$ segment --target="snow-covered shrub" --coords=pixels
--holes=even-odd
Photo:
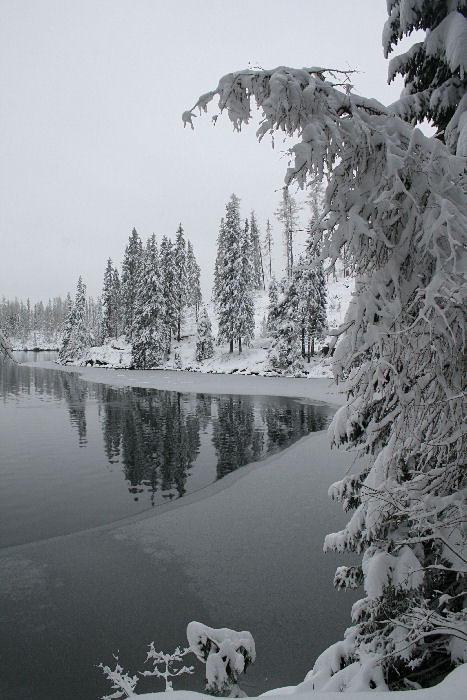
[[[246,631],[239,632],[226,628],[214,629],[198,622],[192,621],[187,627],[187,637],[189,645],[199,660],[206,664],[206,692],[213,695],[227,697],[242,697],[246,694],[238,687],[238,679],[256,659],[255,645],[252,635]]]
[[[186,674],[191,674],[195,671],[193,666],[179,666],[175,668],[174,664],[180,664],[185,656],[193,651],[189,648],[184,648],[182,651],[178,646],[172,654],[161,652],[157,652],[154,646],[154,642],[151,642],[146,661],[151,661],[153,668],[152,670],[147,670],[141,673],[142,676],[150,676],[164,679],[165,683],[165,691],[172,690],[172,682],[170,679]],[[158,667],[162,665],[162,670]]]
[[[171,654],[155,650],[154,641],[150,643],[146,661],[152,663],[152,669],[143,671],[131,677],[119,663],[118,656],[114,656],[116,663],[114,670],[100,662],[99,667],[112,685],[113,694],[105,696],[101,700],[111,700],[135,695],[135,689],[139,676],[152,677],[163,679],[165,683],[165,691],[172,691],[172,679],[185,674],[192,674],[195,667],[183,665],[183,658],[192,653],[206,665],[206,692],[216,696],[244,697],[245,693],[239,687],[237,682],[239,677],[256,658],[255,645],[251,634],[245,631],[239,632],[226,628],[214,629],[197,622],[190,622],[187,627],[188,647],[182,649],[178,646]]]
[[[116,661],[115,669],[113,669],[101,663],[99,667],[111,683],[111,687],[114,692],[110,695],[103,696],[101,700],[116,700],[123,697],[132,697],[136,695],[134,691],[138,680],[138,675],[130,676],[118,662],[118,657],[114,657]]]
[[[192,648],[184,648],[182,651],[179,646],[171,653],[157,652],[154,646],[154,642],[150,643],[146,659],[146,662],[151,662],[153,667],[151,670],[146,670],[131,677],[119,663],[117,655],[114,657],[116,661],[116,665],[114,669],[100,663],[99,667],[112,684],[113,694],[104,696],[101,700],[111,700],[123,697],[132,697],[136,695],[134,691],[140,676],[149,676],[163,679],[165,683],[165,691],[172,691],[172,683],[171,679],[186,674],[192,674],[194,670],[193,666],[188,667],[184,665],[180,665],[184,656],[192,652]]]

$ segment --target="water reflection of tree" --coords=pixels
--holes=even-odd
[[[213,443],[216,450],[218,460],[217,467],[217,478],[221,478],[227,474],[248,463],[259,459],[263,448],[261,432],[255,431],[255,417],[253,401],[248,397],[237,397],[230,396],[218,398],[217,417],[213,422]]]
[[[9,399],[33,395],[46,402],[50,401],[59,402],[65,400],[68,410],[71,424],[77,430],[79,445],[84,447],[87,443],[86,431],[87,433],[85,408],[88,391],[86,383],[82,382],[77,373],[54,371],[46,369],[26,366],[9,362],[0,363],[0,393],[5,404]]]
[[[290,444],[297,439],[312,432],[325,429],[329,424],[330,416],[333,414],[324,407],[306,404],[294,403],[276,406],[266,406],[263,411],[262,414],[267,427],[267,434],[269,445],[269,450],[276,448],[283,448]]]
[[[217,456],[217,477],[220,478],[246,464],[259,460],[267,454],[286,447],[301,437],[315,431],[325,429],[328,425],[332,412],[324,407],[297,403],[286,399],[262,404],[260,410],[255,411],[255,399],[248,397],[235,397],[231,396],[218,398],[217,417],[213,419],[213,442]]]
[[[304,404],[288,399],[271,399],[243,396],[213,396],[206,394],[185,394],[136,388],[117,388],[84,382],[74,373],[3,363],[0,367],[0,390],[4,402],[17,401],[22,395],[38,397],[45,402],[65,402],[71,423],[77,431],[80,446],[86,446],[86,404],[88,397],[97,400],[103,435],[105,453],[110,464],[121,463],[130,493],[137,499],[142,491],[149,492],[152,504],[186,494],[188,477],[200,450],[200,429],[207,433],[212,424],[212,440],[217,459],[216,474],[220,478],[244,465],[258,460],[289,445],[302,436],[327,427],[332,411],[329,407]],[[204,482],[201,473],[196,485]]]
[[[103,386],[99,390],[99,398],[103,420],[104,442],[107,456],[110,462],[115,462],[120,456],[125,476],[129,483],[129,490],[137,497],[143,491],[149,491],[154,504],[156,492],[160,492],[163,498],[168,499],[183,495],[186,491],[186,481],[194,461],[199,451],[199,420],[196,414],[192,411],[179,393],[164,391],[153,391],[135,388],[129,389],[119,389]]]
[[[88,388],[87,384],[80,380],[78,375],[73,373],[56,373],[61,375],[62,379],[63,396],[67,405],[71,424],[78,431],[78,442],[80,447],[84,447],[87,443],[86,405],[86,401],[88,394]]]
[[[36,393],[40,398],[46,400],[53,399],[59,401],[63,398],[63,382],[62,373],[38,368],[25,366],[11,362],[0,362],[0,393],[4,402],[6,402],[11,398],[22,396],[31,396]]]

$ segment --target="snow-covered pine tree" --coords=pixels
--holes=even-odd
[[[126,247],[122,266],[121,283],[121,287],[123,310],[123,331],[130,341],[132,338],[132,331],[136,308],[136,297],[142,263],[142,242],[135,228],[133,229]]]
[[[104,338],[116,338],[120,335],[122,324],[122,306],[119,274],[117,268],[113,266],[111,259],[109,257],[104,276],[102,299],[103,315],[103,330]]]
[[[253,210],[250,215],[250,232],[252,256],[253,272],[253,287],[257,290],[264,290],[265,288],[264,274],[261,245],[260,240],[260,235],[255,213]]]
[[[272,278],[272,248],[274,244],[272,233],[272,229],[269,218],[267,219],[265,235],[263,242],[263,246],[268,262],[268,267],[267,265],[269,279],[271,282]]]
[[[58,359],[61,364],[66,364],[76,362],[91,343],[91,336],[86,321],[86,287],[80,275],[77,285],[74,302],[69,312],[66,322],[61,346],[59,352]]]
[[[194,254],[192,243],[188,239],[187,244],[187,256],[186,260],[187,270],[187,286],[188,290],[187,297],[187,305],[194,308],[196,321],[197,319],[198,321],[199,311],[202,301],[202,296],[200,278],[201,271]]]
[[[200,312],[197,325],[197,337],[195,358],[197,362],[201,362],[212,357],[214,353],[214,340],[212,332],[211,322],[206,308],[204,305]]]
[[[89,297],[86,302],[85,324],[90,334],[90,341],[92,345],[98,345],[102,343],[104,338],[103,331],[103,317],[102,302],[100,296],[96,299]]]
[[[235,320],[235,334],[238,343],[239,353],[242,353],[242,345],[249,346],[254,336],[254,311],[253,288],[255,279],[254,274],[252,243],[248,220],[246,220],[240,239],[239,244],[238,274],[234,300],[236,309]]]
[[[161,365],[165,359],[167,346],[167,331],[164,319],[164,303],[161,285],[161,278],[157,245],[155,234],[151,235],[144,248],[142,270],[136,296],[136,304],[137,312],[134,319],[132,333],[133,340],[132,347],[132,357],[135,368],[147,369]]]
[[[161,288],[164,306],[164,322],[167,332],[167,343],[166,352],[170,354],[171,341],[173,336],[177,331],[177,300],[175,279],[174,247],[168,236],[163,236],[160,247],[160,255],[159,255],[161,279]]]
[[[122,297],[122,289],[119,272],[116,266],[113,271],[112,294],[113,299],[112,304],[113,313],[112,318],[114,327],[113,330],[113,334],[115,338],[119,337],[123,331],[123,320]]]
[[[269,285],[268,292],[268,312],[266,325],[266,329],[268,333],[272,335],[275,329],[276,324],[276,320],[279,314],[279,286],[277,280],[273,277]]]
[[[102,298],[103,310],[103,323],[104,337],[108,338],[112,337],[114,329],[113,316],[114,316],[113,307],[113,275],[114,271],[111,258],[109,257],[107,261],[106,269],[104,275]]]
[[[280,283],[277,289],[270,285],[270,305],[268,316],[268,326],[272,339],[268,354],[269,363],[274,370],[287,373],[295,373],[301,368],[301,358],[299,306],[300,301],[297,283],[297,276],[293,274],[292,279],[284,278]]]
[[[179,342],[181,338],[181,328],[184,310],[187,304],[187,286],[188,282],[187,269],[187,258],[186,243],[182,226],[180,223],[176,233],[176,239],[173,251],[173,255],[174,273],[173,277],[176,319],[176,337]]]
[[[218,251],[215,271],[214,294],[218,318],[218,343],[229,342],[230,353],[234,350],[234,342],[238,341],[239,353],[242,353],[242,343],[248,345],[253,337],[254,325],[254,312],[252,293],[252,279],[251,244],[248,225],[242,228],[240,220],[239,204],[241,200],[233,193],[226,207],[226,217],[221,222],[218,240]]]
[[[301,338],[302,356],[309,362],[315,351],[315,340],[322,336],[327,324],[326,308],[327,300],[327,288],[322,259],[320,259],[319,250],[312,237],[312,224],[308,231],[308,239],[304,254],[300,258],[298,264],[294,270],[294,278],[298,293],[299,300],[298,304],[297,315]]]
[[[290,193],[287,185],[282,191],[282,199],[279,207],[275,213],[277,219],[282,223],[283,229],[284,248],[286,259],[286,275],[289,280],[292,277],[294,264],[293,247],[293,242],[295,234],[298,228],[298,214],[300,207],[297,203],[295,198]]]
[[[240,245],[242,234],[239,209],[239,198],[233,193],[226,207],[226,217],[221,223],[218,239],[218,252],[216,263],[214,292],[218,318],[218,344],[228,341],[230,352],[233,352],[235,341],[237,337],[236,316],[237,312],[236,301],[241,270],[241,258]]]
[[[369,459],[362,472],[345,478],[331,489],[331,494],[355,511],[344,531],[327,537],[325,548],[362,553],[362,566],[338,568],[335,583],[340,587],[364,586],[364,597],[352,607],[352,624],[343,640],[322,653],[303,685],[317,689],[346,690],[424,686],[440,680],[453,666],[467,659],[467,628],[463,607],[466,564],[465,509],[466,476],[464,415],[467,287],[465,269],[467,218],[465,157],[467,153],[467,101],[464,78],[467,73],[467,2],[397,0],[387,3],[391,16],[384,35],[396,38],[416,28],[427,28],[425,39],[408,52],[413,72],[409,92],[390,108],[340,88],[348,76],[320,69],[281,68],[265,71],[242,71],[223,77],[216,90],[203,96],[197,105],[203,110],[216,94],[237,129],[249,121],[252,98],[264,112],[258,137],[277,130],[302,138],[292,149],[296,161],[285,179],[305,186],[308,178],[327,177],[322,223],[322,255],[335,261],[344,248],[356,280],[356,290],[336,351],[334,370],[347,392],[347,405],[337,412],[332,429],[334,443],[353,445]],[[445,146],[440,139],[425,136],[408,122],[422,118],[428,99],[434,125],[444,130]],[[438,98],[451,110],[435,109]],[[190,124],[193,111],[186,112],[183,119]]]
[[[226,245],[226,236],[225,221],[223,217],[220,222],[219,233],[217,239],[217,250],[214,271],[214,276],[213,293],[212,297],[214,303],[217,307],[222,281],[222,276],[224,260],[224,253]]]

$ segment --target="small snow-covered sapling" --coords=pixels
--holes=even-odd
[[[174,664],[182,662],[182,658],[189,653],[192,653],[192,648],[186,648],[181,651],[178,646],[173,653],[169,654],[162,652],[156,652],[154,645],[154,641],[150,643],[146,661],[152,661],[153,665],[153,670],[148,670],[141,673],[142,676],[152,676],[165,679],[165,691],[173,690],[171,678],[177,677],[184,674],[192,674],[194,671],[194,667],[183,666],[175,669]],[[163,670],[158,669],[158,665],[163,665]]]
[[[112,670],[109,666],[106,666],[101,663],[99,665],[106,677],[112,684],[112,688],[115,692],[110,695],[103,696],[101,700],[116,700],[123,697],[130,697],[135,696],[134,690],[138,681],[138,675],[129,676],[123,668],[118,662],[118,656],[114,656],[116,663],[115,669]]]

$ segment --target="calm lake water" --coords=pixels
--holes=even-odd
[[[111,690],[95,666],[101,661],[111,664],[113,654],[120,648],[120,660],[133,672],[143,669],[146,647],[152,639],[166,651],[184,642],[184,627],[193,618],[215,626],[242,626],[253,631],[262,660],[249,671],[244,689],[256,694],[276,685],[299,681],[317,654],[287,652],[282,645],[295,637],[298,625],[291,612],[274,621],[274,611],[292,605],[302,613],[319,592],[320,576],[327,575],[331,619],[347,613],[352,600],[341,593],[337,607],[331,585],[334,561],[310,562],[297,576],[310,577],[310,584],[294,586],[289,553],[269,552],[275,537],[281,543],[293,521],[293,539],[303,537],[303,560],[307,559],[306,543],[310,527],[309,494],[294,498],[294,512],[279,520],[281,533],[274,533],[275,522],[259,534],[278,496],[278,484],[265,482],[264,493],[244,495],[238,519],[251,526],[226,544],[234,525],[209,526],[210,508],[215,508],[215,499],[208,497],[195,507],[185,508],[183,499],[191,501],[235,471],[278,452],[312,432],[326,429],[334,409],[285,398],[191,394],[135,388],[119,388],[83,381],[75,373],[7,363],[0,366],[1,489],[0,494],[0,639],[1,651],[0,698],[20,700],[93,700]],[[151,529],[151,546],[126,536],[115,536],[115,524],[143,513],[155,516],[144,521]],[[201,689],[202,670],[196,676],[178,680],[176,688]],[[288,463],[284,459],[284,499],[298,485],[287,482]],[[321,503],[325,489],[321,474],[314,485]],[[44,354],[26,353],[21,359],[50,359]],[[340,624],[339,631],[325,630],[336,640],[344,629]],[[327,525],[318,523],[320,541]],[[226,526],[225,549],[219,535]],[[138,692],[159,687],[154,685],[138,687]],[[228,560],[228,551],[237,553],[236,561]],[[220,515],[212,510],[212,523]],[[272,644],[271,631],[279,638]],[[300,547],[293,559],[301,559]],[[250,628],[257,615],[256,630]],[[272,567],[270,576],[263,570]]]

